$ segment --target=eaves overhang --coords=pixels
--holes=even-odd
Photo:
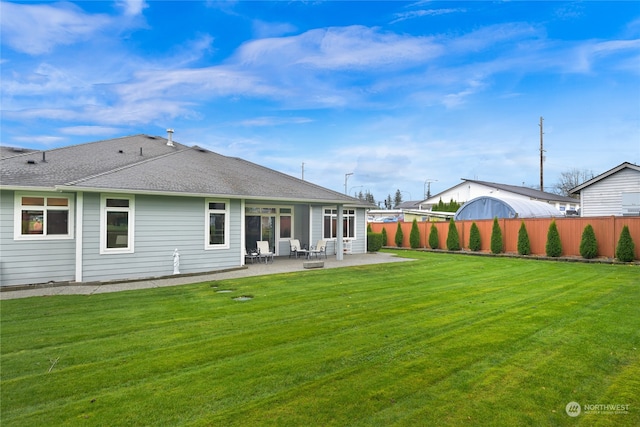
[[[48,192],[59,191],[56,186],[50,187],[52,186],[35,186],[13,185],[4,185],[0,184],[0,190],[11,191],[23,191],[44,192]],[[69,191],[68,189],[64,191]]]
[[[253,196],[234,194],[212,193],[188,192],[177,192],[157,190],[136,190],[101,187],[88,187],[73,185],[58,185],[53,188],[53,190],[62,192],[79,192],[98,193],[121,194],[148,195],[178,197],[224,198],[248,200],[257,201],[272,201],[337,205],[339,204],[351,207],[367,207],[347,200],[333,199],[317,199],[290,197]],[[50,187],[48,191],[52,191]]]

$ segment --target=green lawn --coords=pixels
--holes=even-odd
[[[640,425],[640,267],[634,266],[552,262],[403,251],[399,254],[417,258],[412,262],[303,272],[100,295],[42,297],[1,301],[1,421],[3,426],[89,425],[288,426],[445,426]],[[624,414],[589,413],[569,418],[564,408],[572,400],[584,405],[629,405]],[[239,295],[254,296],[249,302],[233,301]]]

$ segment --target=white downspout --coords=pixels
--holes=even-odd
[[[307,246],[308,246],[309,250],[311,246],[315,244],[312,239],[313,239],[313,231],[312,233],[313,225],[313,208],[309,203],[308,208],[308,242],[309,242]]]
[[[245,247],[246,241],[246,200],[241,198],[240,205],[240,215],[241,219],[240,224],[241,228],[240,239],[240,265],[244,266],[246,261],[245,256],[246,252],[248,248]]]
[[[83,282],[83,212],[84,211],[83,204],[83,192],[78,192],[76,195],[76,213],[75,218],[76,222],[75,231],[75,239],[76,243],[75,248],[75,282]]]
[[[338,203],[337,208],[337,238],[336,259],[339,261],[343,260],[344,254],[344,249],[343,232],[344,234],[343,205]]]

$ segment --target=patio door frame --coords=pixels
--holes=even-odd
[[[255,224],[250,224],[250,221],[255,221],[250,218],[260,217],[259,234],[261,240],[268,240],[270,247],[274,248],[275,254],[279,256],[279,243],[283,241],[287,241],[292,237],[293,223],[293,205],[250,204],[245,204],[245,218],[244,222],[245,232],[245,245],[247,245],[247,249],[252,249],[256,242],[248,242],[249,237],[258,233],[250,233],[249,227],[255,227]],[[288,230],[285,228],[287,221],[283,220],[288,217]],[[288,236],[282,236],[283,231],[286,235],[288,232]]]

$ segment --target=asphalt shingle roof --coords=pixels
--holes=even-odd
[[[314,184],[238,158],[225,156],[197,147],[188,147],[175,142],[173,147],[167,145],[167,139],[142,135],[125,137],[44,151],[45,162],[41,151],[25,153],[1,159],[0,185],[10,187],[48,187],[84,191],[116,191],[222,196],[262,199],[313,201],[365,205],[360,200]]]

